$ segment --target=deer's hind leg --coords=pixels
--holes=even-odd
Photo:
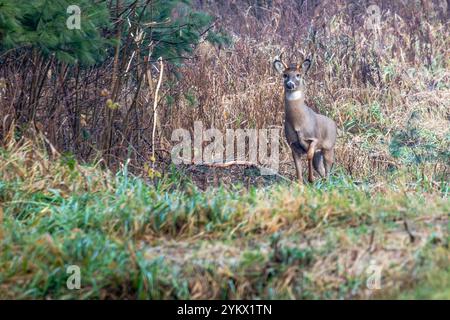
[[[313,166],[316,172],[323,178],[326,176],[324,163],[324,159],[322,151],[320,150],[321,151],[316,151],[313,158]]]
[[[328,178],[334,162],[334,149],[326,149],[328,150],[323,150],[324,163],[325,169],[325,174],[327,178]]]
[[[301,156],[294,146],[291,146],[292,156],[293,156],[296,172],[298,183],[301,184],[303,183],[302,174]]]

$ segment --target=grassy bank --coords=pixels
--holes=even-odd
[[[0,298],[239,298],[449,298],[449,254],[448,215],[450,210],[448,182],[435,183],[398,173],[383,181],[354,183],[350,177],[337,173],[330,182],[306,186],[279,184],[261,189],[224,186],[202,192],[175,170],[154,184],[128,174],[125,166],[116,176],[95,167],[80,166],[71,157],[44,153],[39,145],[29,142],[10,143],[0,150]],[[370,263],[382,268],[381,290],[369,290],[366,285]],[[66,267],[77,264],[81,271],[81,290],[68,290]]]

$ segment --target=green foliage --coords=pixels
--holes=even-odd
[[[406,164],[411,164],[434,163],[438,161],[447,162],[450,157],[450,152],[448,148],[450,141],[450,136],[448,132],[443,140],[439,139],[435,132],[421,128],[418,121],[419,117],[418,113],[413,113],[411,116],[405,129],[399,131],[394,134],[389,147],[392,156],[399,159]]]
[[[449,202],[417,186],[408,186],[408,192],[398,192],[399,183],[382,193],[371,190],[370,184],[356,185],[350,177],[341,174],[329,182],[303,187],[287,184],[278,184],[266,189],[229,189],[221,187],[204,192],[198,189],[175,168],[153,185],[129,174],[126,167],[114,176],[92,168],[80,166],[71,154],[65,154],[57,161],[48,161],[43,154],[34,157],[40,161],[31,165],[23,158],[35,149],[25,146],[16,153],[0,148],[0,196],[2,219],[0,225],[0,286],[8,289],[0,292],[0,298],[125,298],[160,299],[164,298],[191,299],[191,283],[206,276],[219,290],[218,295],[223,298],[344,298],[363,293],[364,278],[345,275],[346,269],[335,261],[326,258],[338,255],[341,260],[359,248],[365,252],[371,230],[388,242],[389,236],[404,232],[398,221],[404,217],[412,220],[427,215],[426,227],[421,234],[429,234],[431,244],[423,249],[430,253],[437,247],[448,245],[439,233],[429,232],[431,213],[440,219],[449,211]],[[76,264],[82,271],[82,290],[68,290],[66,286],[66,266]],[[340,273],[339,281],[318,285],[316,275],[329,269]],[[415,247],[411,253],[395,254],[396,259],[405,255],[408,260],[422,249]]]
[[[68,152],[67,152],[63,154],[60,161],[63,166],[67,166],[72,172],[75,168],[76,162],[75,156],[72,154]]]
[[[176,64],[181,63],[186,54],[191,54],[194,48],[200,41],[207,40],[214,44],[225,44],[229,43],[229,38],[222,32],[217,32],[211,28],[213,21],[213,17],[206,13],[194,10],[190,1],[184,0],[157,0],[146,6],[139,6],[130,17],[131,24],[125,26],[126,30],[125,34],[132,31],[137,26],[143,33],[143,37],[141,47],[146,47],[154,45],[152,55],[155,59],[162,57]],[[129,0],[124,2],[130,6],[134,1]],[[147,56],[148,52],[142,51],[142,55]]]
[[[30,2],[19,2],[12,0],[0,0],[0,53],[10,49],[32,48],[37,50],[46,57],[55,55],[58,60],[72,64],[78,62],[85,64],[93,64],[111,54],[107,50],[115,40],[115,32],[111,32],[113,25],[120,25],[123,29],[121,41],[123,46],[130,33],[136,34],[136,30],[142,31],[143,37],[140,47],[145,48],[149,46],[153,49],[152,56],[156,58],[162,57],[174,63],[180,63],[183,59],[184,55],[192,52],[196,44],[203,40],[207,40],[215,44],[229,43],[229,39],[220,32],[216,32],[209,28],[214,20],[210,15],[194,10],[191,5],[190,1],[180,0],[160,0],[149,3],[142,1],[126,0],[122,2],[121,6],[126,9],[122,14],[118,24],[114,4],[109,9],[105,1],[94,3],[88,0],[63,0],[59,1],[37,0]],[[68,6],[77,5],[81,11],[81,29],[69,29],[66,22],[74,14],[67,12]],[[149,55],[147,51],[141,50],[143,56]],[[123,21],[123,15],[128,18]]]
[[[13,47],[15,44],[14,34],[15,36],[19,31],[21,26],[17,19],[20,13],[21,8],[16,1],[4,0],[0,0],[0,49]]]
[[[187,102],[190,107],[197,107],[199,103],[197,98],[196,93],[191,90],[189,90],[183,94]]]
[[[109,14],[105,3],[94,3],[88,0],[63,0],[59,1],[37,0],[30,2],[19,2],[12,0],[0,0],[0,7],[5,9],[0,10],[0,33],[2,40],[0,47],[0,52],[6,50],[14,48],[32,48],[37,50],[45,56],[55,55],[58,60],[68,63],[79,62],[83,64],[92,64],[105,56],[108,42],[102,35],[101,30],[109,26]],[[67,26],[67,21],[70,16],[67,10],[70,5],[76,5],[81,9],[80,28],[71,30]]]

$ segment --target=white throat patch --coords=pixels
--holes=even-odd
[[[302,91],[295,91],[293,92],[286,92],[286,98],[288,101],[292,101],[296,100],[303,99],[303,95]]]

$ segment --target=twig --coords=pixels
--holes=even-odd
[[[415,237],[412,233],[409,228],[409,226],[405,217],[404,216],[403,223],[404,227],[409,236],[410,242],[413,243],[414,243],[415,239]]]
[[[281,175],[274,170],[262,166],[252,162],[239,160],[235,160],[237,161],[232,161],[221,163],[209,163],[207,162],[199,164],[202,165],[215,168],[226,168],[235,165],[248,166],[252,166],[256,167],[261,170],[262,169],[270,171],[271,173],[272,174],[286,181],[292,182],[291,181],[291,180]],[[178,159],[179,161],[180,159],[183,163],[188,164],[196,165],[193,161],[185,159],[179,158]]]
[[[375,229],[373,229],[370,235],[369,245],[367,250],[368,252],[372,252],[373,251],[373,247],[375,236]]]
[[[157,86],[155,92],[153,108],[153,120],[152,141],[152,159],[156,158],[155,157],[155,147],[154,149],[155,141],[156,126],[157,120],[157,113],[158,99],[158,95],[160,88],[162,80],[163,74],[163,69],[164,65],[161,56],[158,60],[160,61],[160,72],[158,81]]]

